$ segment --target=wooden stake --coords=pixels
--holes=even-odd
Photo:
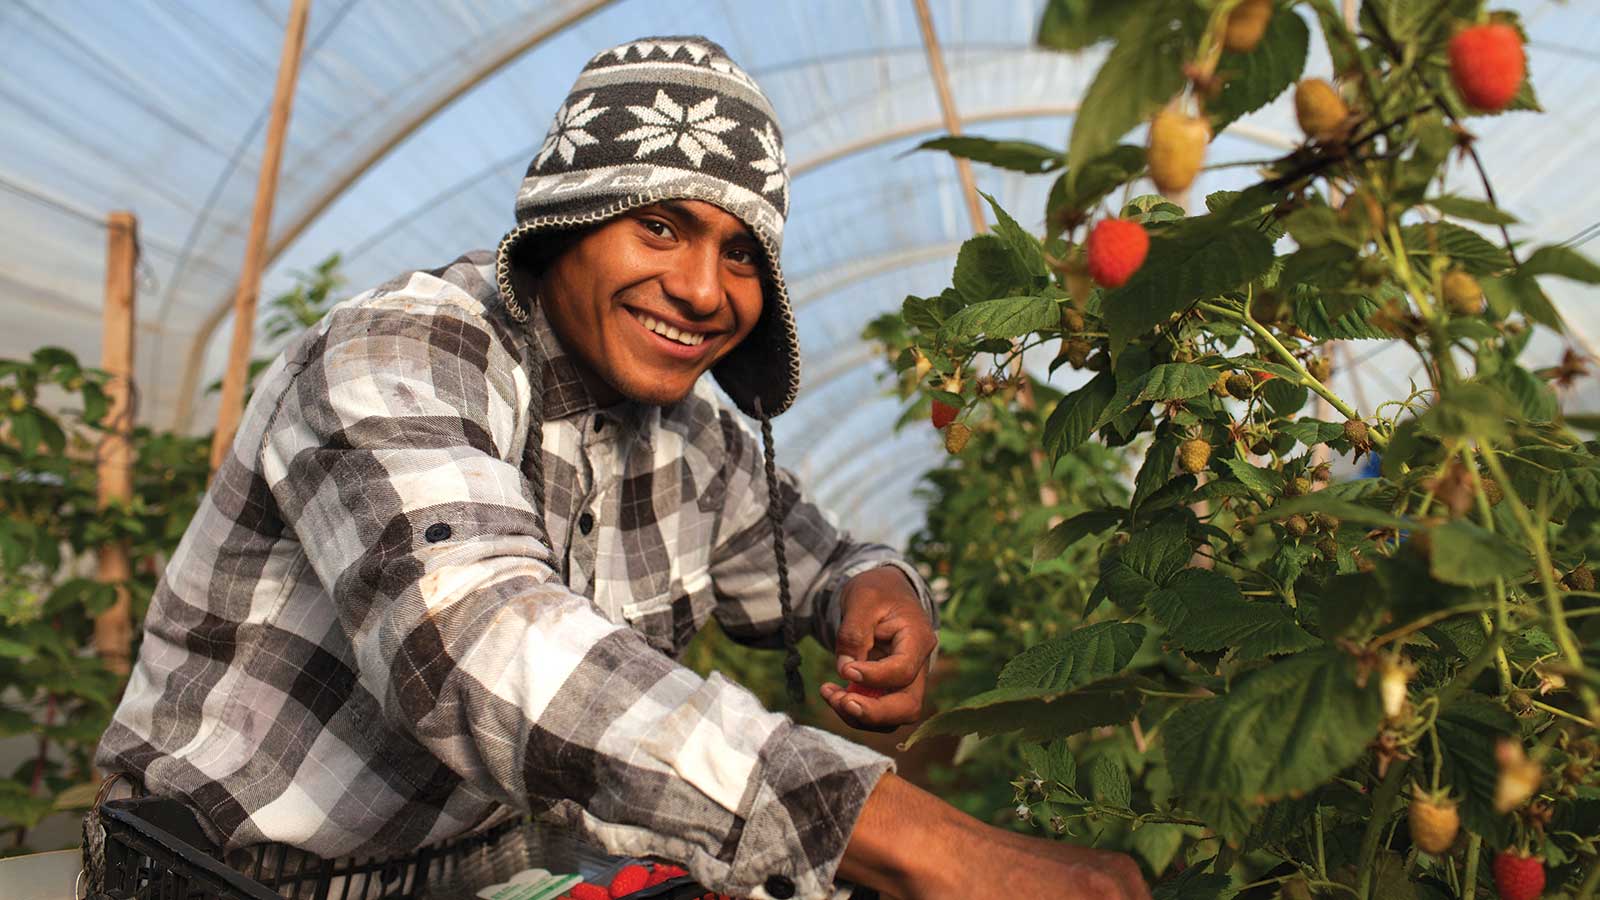
[[[118,211],[108,216],[108,245],[101,367],[111,376],[107,384],[108,406],[107,430],[98,447],[97,483],[99,508],[126,504],[132,497],[132,450],[130,440],[133,425],[132,382],[134,369],[135,269],[138,255],[136,219],[132,213]],[[94,645],[99,656],[113,672],[126,676],[130,670],[132,637],[131,604],[125,584],[131,573],[127,540],[99,546],[97,577],[103,583],[117,584],[115,604],[95,618]]]
[[[945,129],[952,137],[961,135],[961,124],[952,96],[940,46],[926,0],[913,0],[930,69],[940,106]],[[957,156],[955,162],[974,231],[979,234],[986,232],[986,221],[969,161]]]
[[[283,145],[291,108],[311,0],[294,0],[290,13],[274,94],[246,252],[233,307],[234,327],[227,366],[224,375],[220,408],[211,451],[210,467],[214,475],[231,446],[243,411],[243,398],[248,374],[258,296],[274,199],[281,165]]]

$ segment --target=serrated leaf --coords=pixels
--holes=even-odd
[[[1185,567],[1194,552],[1182,519],[1168,517],[1135,532],[1125,546],[1101,559],[1101,583],[1112,602],[1129,609],[1139,606],[1150,592],[1164,586]]]
[[[1560,245],[1553,245],[1539,248],[1522,263],[1520,271],[1524,275],[1551,274],[1589,284],[1600,284],[1600,266],[1583,255],[1574,248]]]
[[[980,337],[1008,339],[1057,326],[1060,320],[1060,305],[1052,298],[1035,296],[1015,296],[998,299],[976,302],[960,311],[946,321],[939,332],[941,340],[951,342],[976,340]]]
[[[1183,707],[1167,722],[1165,751],[1175,786],[1188,806],[1206,798],[1238,799],[1257,804],[1314,788],[1358,760],[1375,734],[1384,716],[1376,678],[1360,679],[1355,658],[1335,649],[1318,649],[1280,660],[1243,678],[1227,695]],[[1215,823],[1231,841],[1242,838],[1237,822]]]
[[[1082,99],[1073,123],[1068,154],[1069,173],[1112,147],[1127,132],[1154,113],[1183,88],[1186,80],[1181,66],[1172,64],[1174,60],[1190,59],[1207,17],[1191,3],[1146,4],[1147,14],[1134,17],[1118,30],[1116,46],[1111,50]]]
[[[1115,392],[1114,376],[1107,372],[1101,372],[1082,387],[1063,398],[1052,411],[1045,424],[1043,438],[1044,449],[1055,459],[1075,449],[1087,439]]]
[[[1283,475],[1275,470],[1259,468],[1242,459],[1232,457],[1221,460],[1230,473],[1241,483],[1256,493],[1266,497],[1276,496],[1281,490],[1283,482]]]
[[[1309,418],[1304,418],[1297,421],[1282,423],[1276,426],[1277,430],[1293,438],[1300,443],[1310,447],[1325,443],[1342,437],[1344,432],[1343,423],[1327,422]]]
[[[998,235],[986,233],[969,239],[961,246],[952,278],[953,287],[967,304],[1027,293],[1032,287],[1033,276],[1020,261],[1008,243]]]
[[[1111,754],[1101,754],[1094,760],[1089,773],[1089,780],[1093,799],[1104,805],[1125,810],[1131,802],[1131,788],[1126,769],[1120,760]]]
[[[1050,172],[1065,165],[1065,156],[1059,151],[1031,142],[1016,140],[997,140],[971,135],[938,137],[921,143],[914,149],[943,151],[953,156],[991,165],[1004,169],[1032,174]]]
[[[1145,148],[1126,144],[1119,144],[1099,156],[1060,176],[1053,185],[1048,199],[1048,209],[1052,214],[1060,210],[1084,211],[1093,206],[1115,189],[1132,179],[1146,167]]]
[[[1553,421],[1560,412],[1559,399],[1548,383],[1519,366],[1511,365],[1497,372],[1489,381],[1506,393],[1508,398],[1528,421],[1538,423]]]
[[[1146,453],[1145,458],[1135,478],[1134,492],[1129,502],[1130,508],[1137,510],[1147,499],[1171,480],[1178,448],[1179,440],[1177,436],[1168,434],[1154,441]]]
[[[1458,195],[1448,194],[1428,199],[1426,202],[1445,215],[1486,224],[1501,225],[1517,224],[1519,220],[1499,207],[1485,201],[1462,197]]]
[[[1123,512],[1116,510],[1091,510],[1074,516],[1054,526],[1034,544],[1032,559],[1035,564],[1056,559],[1071,546],[1083,538],[1122,522]]]
[[[1493,583],[1496,578],[1517,578],[1526,574],[1531,562],[1526,554],[1491,532],[1465,521],[1458,520],[1431,529],[1430,574],[1441,582],[1465,586],[1479,586]]]
[[[1297,291],[1292,294],[1292,316],[1296,325],[1315,338],[1334,340],[1387,340],[1393,338],[1389,334],[1369,324],[1368,320],[1379,308],[1377,303],[1366,297],[1357,298],[1349,310],[1337,316],[1329,316],[1326,298],[1311,292],[1302,293]]]
[[[1037,644],[1010,660],[1000,671],[997,687],[1034,687],[1062,691],[1117,673],[1125,667],[1138,649],[1145,633],[1145,626],[1129,623],[1108,622],[1083,627],[1064,636]]]
[[[1467,272],[1476,275],[1492,274],[1510,267],[1510,260],[1504,250],[1471,229],[1448,222],[1440,222],[1406,226],[1400,229],[1401,235],[1410,256],[1426,271],[1428,257],[1435,254],[1445,255]]]
[[[1097,727],[1125,722],[1138,713],[1144,697],[1140,690],[1145,681],[1134,676],[1119,675],[1067,691],[1056,691],[1040,688],[997,688],[970,698],[925,720],[900,747],[907,748],[928,737],[939,734],[976,734],[983,736],[1017,731],[1022,741],[1043,741],[1063,737]]]
[[[1501,280],[1503,286],[1516,303],[1517,308],[1521,310],[1528,319],[1558,332],[1564,332],[1564,324],[1559,313],[1534,276],[1528,274],[1524,270],[1512,276]]]
[[[1224,52],[1216,69],[1225,79],[1220,96],[1205,103],[1211,118],[1214,131],[1219,132],[1236,119],[1265,106],[1299,80],[1305,66],[1310,40],[1309,30],[1304,20],[1292,10],[1280,9],[1270,19],[1265,33],[1255,48],[1247,53]]]
[[[1218,377],[1211,369],[1190,363],[1168,363],[1159,365],[1151,369],[1137,395],[1137,400],[1169,401],[1189,399],[1206,393]]]
[[[1265,601],[1247,602],[1233,580],[1215,571],[1192,568],[1178,573],[1167,586],[1150,594],[1146,599],[1146,608],[1167,629],[1166,642],[1180,649],[1202,652],[1213,652],[1232,648],[1239,659],[1250,660],[1299,651],[1318,645],[1317,639],[1300,627],[1287,607]]]
[[[1152,237],[1146,262],[1125,285],[1102,298],[1102,310],[1109,329],[1112,351],[1120,351],[1129,341],[1201,299],[1223,293],[1264,274],[1273,262],[1273,250],[1266,237],[1246,226],[1219,228],[1211,215],[1185,220]]]
[[[1497,837],[1502,843],[1511,835],[1511,823],[1508,817],[1497,814],[1492,805],[1500,770],[1495,759],[1495,746],[1501,738],[1520,736],[1520,729],[1515,719],[1498,703],[1476,694],[1462,693],[1436,719],[1445,782],[1458,798],[1464,825],[1472,832],[1494,842]]]
[[[979,192],[989,204],[996,218],[995,233],[999,235],[1011,249],[1022,266],[1033,275],[1042,277],[1048,274],[1039,239],[1021,227],[1000,205],[991,195]]]
[[[1047,782],[1053,782],[1075,787],[1077,778],[1075,758],[1070,747],[1065,740],[1057,740],[1042,744],[1024,744],[1021,749],[1025,762]]]
[[[1080,50],[1112,36],[1128,18],[1139,11],[1140,3],[1129,0],[1050,0],[1044,10],[1035,40],[1041,47],[1064,51]]]

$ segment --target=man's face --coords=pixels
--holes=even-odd
[[[708,202],[687,200],[662,202],[630,211],[581,237],[547,268],[541,287],[548,318],[565,348],[585,365],[589,389],[602,406],[626,398],[655,405],[675,403],[687,395],[696,380],[746,338],[759,319],[763,307],[762,252],[759,243],[739,219]]]

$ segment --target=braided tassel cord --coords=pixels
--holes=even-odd
[[[799,638],[793,613],[782,525],[786,512],[783,508],[776,473],[774,440],[770,419],[763,410],[758,397],[754,406],[761,423],[766,483],[769,495],[768,517],[772,527],[774,549],[778,578],[779,598],[783,621],[783,635],[786,652],[784,663],[786,685],[791,702],[798,706],[804,704],[806,694],[801,668],[801,658],[797,646]]]

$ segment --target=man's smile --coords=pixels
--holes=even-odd
[[[646,339],[652,348],[677,360],[688,362],[697,361],[711,351],[715,342],[708,342],[707,339],[719,335],[719,331],[701,326],[692,326],[679,321],[670,321],[632,307],[625,307],[630,316],[646,334]]]

